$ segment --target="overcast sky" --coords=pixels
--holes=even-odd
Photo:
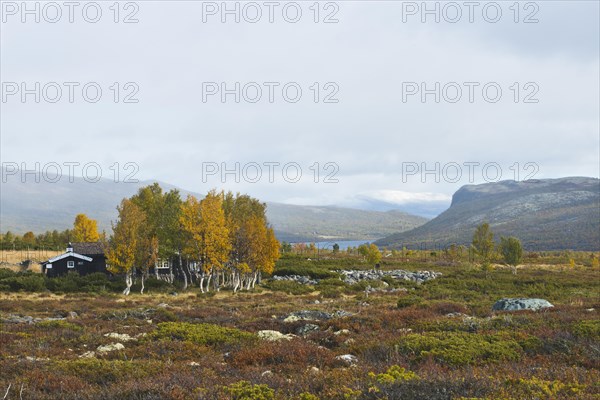
[[[269,7],[258,1],[263,16],[255,24],[245,20],[256,18],[256,7],[239,3],[240,23],[231,14],[221,23],[221,2],[180,1],[121,3],[117,24],[112,2],[98,2],[102,15],[96,24],[85,21],[82,1],[69,22],[68,8],[58,1],[62,14],[57,23],[56,8],[39,2],[40,22],[22,11],[21,2],[2,2],[1,49],[1,162],[23,163],[33,168],[34,163],[96,162],[103,168],[102,176],[113,179],[112,164],[119,163],[123,180],[125,162],[138,164],[137,179],[158,179],[199,193],[215,187],[250,193],[264,200],[301,204],[336,204],[362,207],[373,198],[401,205],[407,201],[447,201],[455,190],[469,182],[467,162],[481,163],[473,167],[475,184],[484,182],[482,165],[495,162],[502,167],[502,179],[514,179],[514,163],[519,163],[519,180],[533,172],[538,179],[571,176],[598,176],[600,163],[599,88],[599,1],[540,1],[519,4],[518,16],[512,2],[482,3],[473,10],[471,23],[465,3],[428,2],[429,8],[440,8],[440,22],[436,24],[434,15],[421,15],[421,2],[363,1],[320,3],[317,24],[313,2],[281,3],[273,9],[274,22],[269,23]],[[229,89],[256,81],[262,89],[262,98],[254,104],[242,97],[237,104],[232,93],[222,102],[220,94],[208,95],[206,82],[225,83]],[[236,184],[234,175],[202,177],[203,162],[233,169],[237,161],[242,168],[252,161],[262,166],[263,177],[255,184],[255,169],[249,166]],[[434,175],[402,175],[416,165],[434,169],[436,161],[447,174],[436,181]],[[83,84],[95,82],[103,91],[98,103],[87,102],[82,96]],[[407,94],[424,83],[430,90],[440,81],[440,103],[430,95]],[[282,165],[295,161],[304,175],[294,184],[295,170],[288,168],[287,182],[282,176]],[[285,101],[281,88],[290,81],[289,100],[295,96],[295,84],[303,90],[298,102]],[[21,98],[22,83],[35,91],[35,82],[40,82],[40,102],[36,104],[33,93]],[[279,162],[271,184],[265,162]],[[56,81],[62,88],[62,98],[52,104],[56,87],[47,83]],[[75,82],[73,104],[63,82]],[[263,82],[275,82],[273,103],[269,102],[269,89]],[[138,87],[135,104],[122,101]],[[94,20],[96,7],[87,7],[85,17]],[[457,87],[449,82],[457,82],[463,97],[453,104]],[[319,183],[314,183],[314,162],[319,162]],[[256,97],[255,86],[249,85],[245,98]],[[469,102],[469,88],[463,82],[473,82],[473,102]],[[303,14],[295,24],[284,20],[291,20],[296,18],[297,3]],[[461,165],[462,177],[456,180],[454,163]],[[338,183],[322,182],[331,171]],[[114,103],[115,86],[118,82],[120,102]],[[497,86],[503,91],[497,102],[493,102]],[[319,88],[319,102],[314,101],[316,81]],[[488,101],[481,90],[489,83]],[[497,178],[493,167],[487,179]],[[328,95],[338,103],[323,102]],[[122,23],[128,17],[138,23]]]

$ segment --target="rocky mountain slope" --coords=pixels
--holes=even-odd
[[[454,194],[450,208],[427,223],[410,231],[394,234],[378,241],[377,245],[400,248],[404,246],[410,248],[444,246],[454,243],[466,245],[470,244],[475,227],[485,221],[489,222],[497,239],[501,236],[517,236],[528,250],[559,250],[563,249],[586,250],[600,250],[600,180],[594,178],[576,177],[569,178],[534,180],[517,182],[511,181],[464,186]]]

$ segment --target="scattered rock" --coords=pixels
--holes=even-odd
[[[350,334],[350,331],[347,329],[344,329],[334,332],[334,335],[345,335]]]
[[[379,280],[384,277],[389,276],[395,279],[412,281],[420,283],[439,277],[441,273],[430,271],[423,271],[413,272],[401,270],[384,271],[364,270],[341,270],[336,272],[341,273],[343,280],[347,284],[355,284],[363,280]],[[308,276],[298,275],[293,275],[279,276],[275,275],[270,279],[280,281],[293,281],[300,284],[309,285],[315,285],[319,283],[320,279],[312,279]],[[390,292],[400,290],[398,289],[389,289]],[[388,286],[387,282],[383,282],[384,287]],[[387,289],[372,289],[374,291]]]
[[[595,311],[595,308],[590,308],[585,310],[588,312],[592,312]]]
[[[257,334],[260,339],[270,341],[290,340],[297,336],[290,334],[284,334],[278,331],[272,330],[262,330],[257,332]]]
[[[126,347],[123,344],[119,343],[112,343],[112,344],[101,346],[98,347],[97,350],[99,353],[103,353],[110,352],[118,350],[122,350]]]
[[[26,355],[25,360],[32,362],[36,362],[49,361],[51,360],[49,358],[45,358],[32,356],[27,356]]]
[[[316,285],[318,282],[318,280],[314,280],[309,277],[310,276],[293,275],[279,276],[276,275],[272,277],[272,280],[279,281],[293,281],[300,284],[311,285]]]
[[[30,316],[20,316],[12,314],[11,314],[6,317],[1,319],[3,323],[24,323],[33,324],[34,322],[34,318]]]
[[[79,356],[79,358],[91,358],[95,357],[95,352],[93,351],[88,351]]]
[[[132,337],[128,334],[121,334],[114,332],[110,332],[112,333],[107,333],[103,335],[106,337],[107,337],[121,341],[125,342],[134,340],[138,340],[136,338]]]
[[[29,316],[22,316],[14,314],[10,314],[0,320],[4,323],[21,323],[34,324],[43,321],[48,321],[65,320],[65,318],[61,317],[36,318]]]
[[[190,366],[200,366],[200,364],[196,362],[193,361],[187,364]]]
[[[78,318],[78,314],[74,311],[70,311],[69,313],[68,311],[67,318],[70,319],[74,319]]]
[[[170,306],[166,303],[161,303],[156,306],[159,308],[166,308]]]
[[[343,354],[345,355],[340,355],[336,357],[336,359],[342,361],[348,365],[354,365],[358,363],[358,359],[356,356],[349,354]]]
[[[342,310],[337,310],[333,315],[333,317],[337,318],[348,317],[353,315],[352,313]]]
[[[314,304],[320,304],[321,303],[318,299],[314,301]]]
[[[453,312],[445,315],[446,317],[451,318],[468,318],[469,316],[463,313],[457,312]]]
[[[348,284],[354,284],[364,280],[380,280],[384,277],[391,277],[398,280],[402,280],[413,281],[418,283],[422,283],[436,278],[442,275],[441,273],[430,271],[421,271],[413,272],[402,270],[381,271],[381,270],[373,271],[375,270],[343,270],[338,271],[343,277],[344,282]]]
[[[311,332],[317,331],[321,328],[317,325],[313,324],[306,324],[296,330],[296,334],[299,336],[304,336],[310,333]]]
[[[273,375],[272,371],[268,370],[267,370],[261,373],[261,375],[262,377],[267,376]]]
[[[530,298],[506,298],[498,301],[493,305],[492,310],[495,311],[506,311],[529,310],[541,310],[539,309],[554,307],[551,303],[544,299]]]
[[[320,369],[314,366],[312,366],[308,368],[307,371],[311,373],[319,373],[320,371]]]
[[[300,311],[293,312],[284,318],[283,322],[294,322],[302,320],[310,321],[327,320],[334,318],[344,317],[354,315],[350,313],[343,310],[339,310],[333,313],[333,314],[321,311],[315,310],[302,310]]]

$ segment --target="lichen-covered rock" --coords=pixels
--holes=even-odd
[[[505,298],[498,301],[493,305],[492,310],[497,311],[507,311],[530,310],[538,310],[546,308],[554,307],[551,303],[544,299],[532,298]]]
[[[293,275],[289,275],[281,276],[275,275],[271,278],[276,281],[293,281],[300,284],[311,285],[316,285],[318,282],[318,280],[311,279],[309,276]]]
[[[134,340],[138,340],[136,338],[132,337],[128,334],[122,334],[114,332],[110,332],[112,333],[107,333],[103,335],[106,337],[107,337],[121,341],[125,342]]]
[[[336,359],[341,361],[348,365],[354,365],[358,363],[358,359],[356,356],[349,354],[343,354],[345,355],[340,355],[336,357]]]
[[[260,339],[270,341],[290,340],[297,336],[290,334],[284,334],[278,331],[272,330],[262,330],[257,332],[257,334]]]
[[[311,321],[328,320],[333,318],[337,318],[346,317],[354,314],[347,312],[343,310],[339,310],[333,313],[334,314],[330,313],[316,310],[299,310],[291,313],[283,319],[284,322],[294,322],[302,320]]]
[[[95,356],[95,352],[93,351],[88,351],[79,356],[79,358],[94,358]]]
[[[301,310],[294,312],[290,313],[284,320],[284,322],[293,322],[301,320],[327,320],[333,318],[332,314],[326,312],[315,310]]]
[[[318,331],[321,328],[317,325],[309,323],[301,327],[296,330],[296,334],[300,336],[304,336],[312,332]]]
[[[96,349],[99,353],[103,353],[110,352],[118,350],[122,350],[126,347],[123,344],[119,343],[114,343],[108,345],[100,346]]]
[[[413,281],[418,283],[422,283],[436,278],[442,275],[441,273],[430,271],[420,271],[414,272],[402,270],[397,270],[385,271],[379,270],[375,271],[371,270],[342,270],[338,273],[342,274],[344,282],[348,284],[354,284],[360,281],[367,280],[379,280],[385,277],[390,277],[394,279],[401,280]]]

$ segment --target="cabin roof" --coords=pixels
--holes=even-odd
[[[73,252],[86,255],[90,255],[105,254],[105,245],[101,242],[77,242],[72,244]]]
[[[73,257],[84,260],[90,262],[94,259],[91,258],[74,252],[67,252],[52,258],[45,262],[44,264],[49,263],[53,263],[62,259],[67,258],[72,256]]]

